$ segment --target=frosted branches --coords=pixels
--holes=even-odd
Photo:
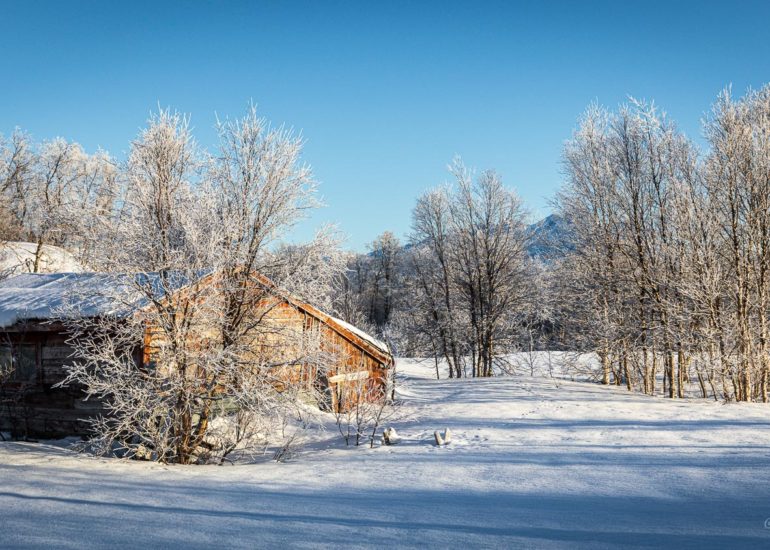
[[[727,91],[718,100],[705,126],[709,149],[701,159],[695,147],[653,106],[637,101],[613,114],[594,106],[587,111],[564,153],[568,182],[558,202],[575,229],[571,252],[562,265],[562,279],[574,294],[571,329],[578,339],[601,356],[606,384],[613,379],[653,394],[656,390],[656,372],[664,371],[664,391],[671,397],[683,397],[693,374],[703,395],[741,400],[768,399],[767,326],[770,254],[770,88],[765,88],[735,102]]]
[[[316,387],[302,373],[321,375],[334,360],[333,352],[306,334],[304,326],[285,315],[287,293],[323,301],[330,282],[341,268],[333,230],[322,230],[311,243],[288,246],[280,241],[315,202],[315,188],[309,168],[300,163],[301,141],[284,129],[272,130],[251,107],[244,118],[218,125],[221,144],[217,156],[206,156],[194,143],[187,118],[165,110],[153,116],[134,143],[118,177],[123,183],[118,209],[107,220],[108,233],[93,264],[121,278],[122,284],[108,285],[106,291],[116,303],[134,302],[134,314],[112,318],[93,318],[86,314],[65,316],[77,358],[64,383],[83,386],[89,398],[103,402],[107,413],[94,422],[94,443],[100,451],[120,450],[123,454],[179,463],[221,461],[234,453],[252,453],[264,448],[276,435],[276,431],[301,410],[301,393],[315,393]]]

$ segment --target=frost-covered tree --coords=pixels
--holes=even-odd
[[[561,286],[579,297],[571,305],[571,322],[577,345],[597,352],[603,365],[603,379],[655,394],[657,375],[663,373],[662,391],[670,397],[683,397],[695,377],[702,395],[741,400],[767,400],[768,368],[768,268],[770,261],[770,88],[766,87],[735,101],[728,91],[721,95],[704,125],[708,149],[702,154],[656,107],[636,101],[613,112],[591,106],[565,149],[566,184],[558,200],[562,214],[572,221],[573,235],[570,252],[559,266]]]
[[[32,180],[32,171],[34,156],[29,136],[17,129],[9,139],[0,138],[0,240],[19,240],[27,238],[25,227],[29,213],[29,208]]]
[[[399,306],[397,302],[400,296],[401,276],[403,271],[401,264],[402,248],[398,239],[393,233],[386,231],[369,244],[367,253],[352,255],[348,260],[347,281],[345,285],[345,293],[339,297],[356,302],[346,305],[347,315],[359,317],[363,324],[373,327],[376,332],[383,332],[389,323],[394,312]],[[349,321],[356,320],[350,317]]]
[[[569,180],[559,199],[563,214],[573,222],[573,252],[564,265],[570,268],[581,300],[588,299],[589,318],[585,319],[583,336],[593,341],[602,362],[604,383],[608,383],[611,370],[617,383],[623,380],[630,390],[637,376],[646,391],[653,392],[657,359],[662,360],[670,394],[682,391],[682,378],[675,380],[676,354],[684,355],[687,351],[680,312],[683,298],[676,285],[682,280],[682,253],[676,221],[676,201],[692,172],[694,154],[688,141],[651,105],[635,102],[614,114],[595,107],[590,108],[565,150],[565,165]]]
[[[469,362],[472,376],[491,376],[502,356],[516,348],[516,335],[525,315],[530,295],[524,214],[518,197],[504,186],[498,175],[488,170],[476,178],[457,160],[450,168],[456,183],[429,192],[419,199],[413,213],[412,264],[416,277],[418,296],[412,299],[413,319],[428,338],[436,354],[449,362],[451,375],[459,377],[467,374],[465,360]]]
[[[100,217],[109,216],[114,205],[116,182],[114,162],[106,153],[100,151],[92,155],[87,154],[79,144],[59,138],[36,145],[27,134],[17,130],[8,141],[0,139],[0,210],[2,214],[0,224],[0,240],[26,240],[35,244],[34,260],[31,271],[40,270],[44,245],[54,245],[66,247],[82,262],[87,264],[90,252],[100,237]]]
[[[65,383],[83,385],[89,397],[103,401],[108,413],[94,422],[94,446],[102,452],[118,448],[130,456],[142,455],[166,462],[221,461],[234,452],[252,452],[266,444],[291,415],[301,412],[299,391],[313,391],[305,384],[285,385],[287,369],[304,368],[322,372],[335,352],[304,332],[303,328],[282,323],[273,310],[284,302],[284,291],[306,298],[317,298],[338,270],[334,240],[328,230],[306,245],[281,245],[286,233],[315,202],[315,186],[309,169],[300,162],[301,141],[286,130],[272,128],[251,108],[244,118],[219,124],[220,148],[213,157],[203,154],[194,141],[186,118],[166,110],[156,114],[133,144],[120,176],[125,184],[109,237],[95,261],[107,273],[131,273],[107,285],[116,304],[142,304],[136,315],[94,319],[86,315],[72,316],[68,324],[77,359]],[[134,350],[137,342],[150,328],[152,355],[138,362]]]

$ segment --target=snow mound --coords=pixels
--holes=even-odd
[[[35,258],[38,247],[36,243],[26,242],[0,241],[0,277],[17,275],[23,273],[30,273],[35,271]],[[83,272],[82,266],[72,254],[66,250],[56,246],[42,244],[37,272],[42,273],[73,272]]]

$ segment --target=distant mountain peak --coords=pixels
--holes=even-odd
[[[528,226],[527,231],[530,241],[527,248],[528,253],[530,257],[546,261],[555,259],[564,255],[565,251],[569,249],[568,239],[572,231],[571,223],[563,217],[557,214],[552,214]]]

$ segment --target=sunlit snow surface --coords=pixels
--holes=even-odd
[[[314,438],[300,456],[288,463],[265,462],[233,466],[180,467],[92,458],[72,454],[55,444],[0,443],[0,547],[122,547],[249,548],[289,546],[506,548],[575,547],[770,548],[770,530],[764,527],[770,515],[770,407],[759,404],[724,405],[706,400],[674,401],[631,394],[620,388],[526,376],[480,380],[433,380],[433,365],[401,360],[398,365],[402,378],[400,419],[393,422],[403,440],[395,447],[343,448],[341,438],[331,430]],[[449,427],[454,439],[446,448],[434,446],[432,431]]]

